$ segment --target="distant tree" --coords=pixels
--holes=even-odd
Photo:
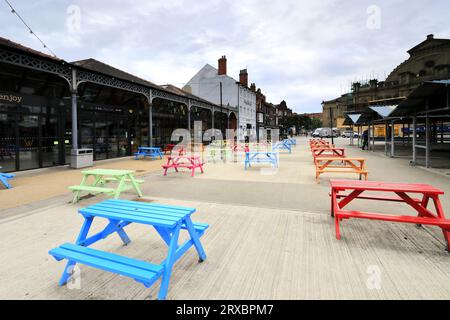
[[[311,129],[309,130],[314,130],[323,126],[322,120],[317,118],[313,118],[311,122]]]

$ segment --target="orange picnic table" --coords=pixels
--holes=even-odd
[[[337,157],[344,158],[345,156],[345,148],[339,148],[323,147],[313,148],[312,151],[314,160],[319,157],[321,158],[330,157]]]
[[[363,175],[367,181],[368,177],[368,172],[365,168],[365,158],[358,158],[336,157],[329,156],[327,157],[319,157],[315,158],[316,179],[317,183],[321,183],[319,179],[321,174],[329,172],[336,173],[343,173],[358,174],[360,181]]]

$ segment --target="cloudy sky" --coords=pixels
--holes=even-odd
[[[317,0],[313,1],[295,0],[211,0],[207,1],[193,0],[75,0],[71,1],[53,0],[9,0],[30,26],[59,57],[69,62],[92,57],[159,84],[169,83],[182,87],[206,62],[216,67],[219,56],[226,55],[228,59],[228,74],[238,79],[239,69],[248,68],[249,80],[261,88],[270,102],[277,103],[284,99],[297,113],[321,111],[321,102],[338,96],[348,90],[351,81],[373,77],[384,79],[394,67],[409,57],[406,51],[425,39],[427,34],[433,33],[438,38],[450,38],[450,1],[446,0]],[[32,37],[4,1],[0,0],[0,36],[4,37],[41,51],[45,50],[36,39]]]

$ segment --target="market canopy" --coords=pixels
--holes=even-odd
[[[383,105],[381,106],[369,106],[370,109],[374,111],[379,115],[384,118],[386,118],[388,117],[396,110],[397,106],[398,105]]]
[[[350,114],[348,115],[349,117],[353,122],[355,124],[357,123],[362,114]]]
[[[446,80],[427,81],[418,87],[402,102],[398,106],[389,117],[401,117],[424,114],[428,112],[431,113],[450,114],[449,93],[450,79]]]
[[[350,112],[345,114],[346,118],[345,122],[344,120],[344,125],[366,125],[375,121],[381,119],[380,115],[373,110],[369,108],[366,107],[363,111],[357,112]]]

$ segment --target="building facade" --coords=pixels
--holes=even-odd
[[[256,89],[256,84],[252,83],[250,87],[252,91],[256,93],[256,106],[257,132],[258,140],[261,139],[267,138],[271,139],[272,135],[272,130],[279,129],[278,123],[278,119],[276,109],[274,105],[270,103],[266,102],[266,96],[262,92],[260,88]]]
[[[437,39],[432,35],[428,35],[425,40],[408,51],[409,58],[397,66],[387,77],[383,82],[376,79],[372,79],[365,82],[357,82],[353,83],[351,92],[332,100],[323,102],[323,118],[324,126],[330,126],[330,109],[332,110],[333,124],[336,127],[343,123],[346,112],[362,112],[372,105],[397,105],[402,101],[415,89],[426,81],[448,79],[450,78],[450,39]]]
[[[345,117],[345,113],[347,112],[349,104],[352,104],[352,94],[345,94],[340,97],[332,100],[322,102],[322,107],[323,111],[321,115],[322,121],[322,125],[329,128],[330,127],[337,128],[343,130],[347,127],[344,125]]]
[[[172,141],[172,132],[178,128],[189,129],[195,121],[203,121],[203,131],[214,127],[225,131],[226,125],[236,120],[237,109],[221,107],[194,95],[178,92],[172,88],[165,88],[117,69],[94,59],[89,59],[70,63],[23,46],[6,39],[0,38],[0,164],[3,172],[17,171],[69,164],[71,149],[92,148],[94,152],[94,160],[98,160],[129,156],[141,145],[163,146]]]
[[[256,133],[256,93],[248,87],[248,73],[246,69],[240,71],[239,81],[227,75],[227,58],[224,56],[218,60],[218,70],[207,63],[183,88],[183,90],[220,106],[225,106],[238,109],[238,136],[241,140],[251,135]]]

